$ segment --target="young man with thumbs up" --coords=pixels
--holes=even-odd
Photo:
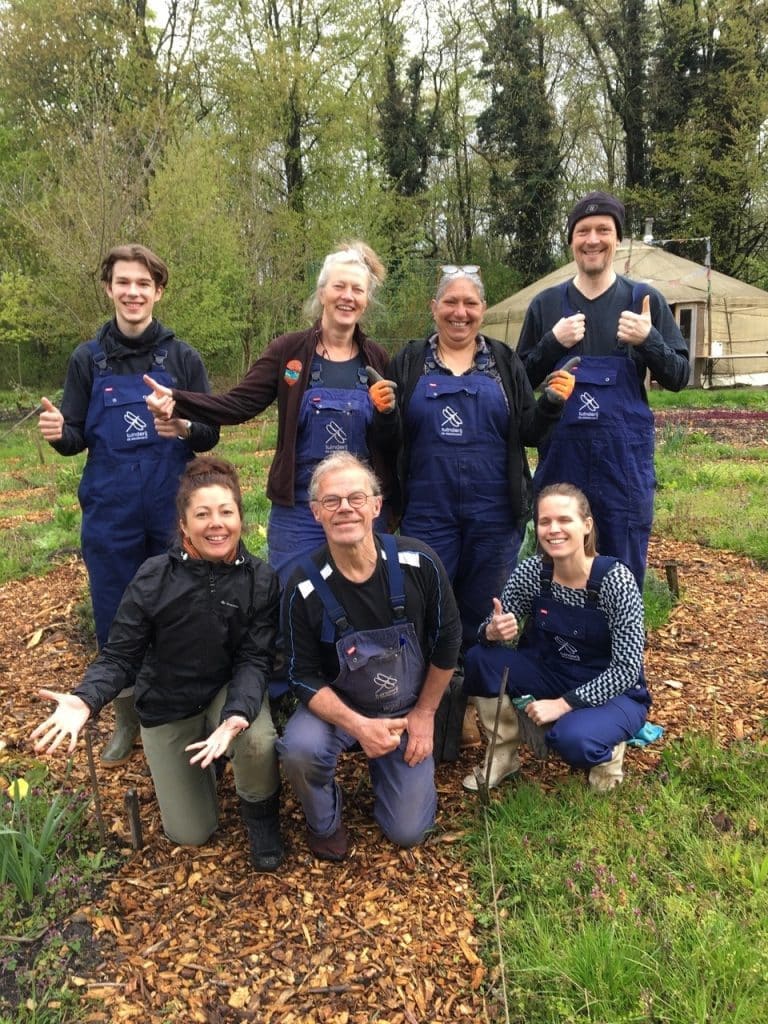
[[[624,227],[624,206],[613,194],[593,191],[576,202],[567,219],[567,234],[577,268],[576,277],[542,292],[529,304],[517,348],[533,387],[543,383],[549,374],[575,356],[582,357],[576,373],[576,391],[566,404],[564,414],[539,451],[539,462],[534,479],[535,492],[552,483],[569,482],[583,490],[591,503],[602,553],[617,557],[628,565],[642,590],[652,520],[655,485],[654,461],[654,424],[645,389],[646,373],[667,390],[678,391],[687,386],[689,371],[687,347],[665,298],[658,290],[615,273],[614,262]]]
[[[146,558],[165,552],[175,530],[175,496],[181,472],[195,453],[210,450],[218,441],[220,428],[173,418],[156,427],[143,399],[150,389],[142,382],[145,372],[171,386],[205,392],[211,391],[201,355],[154,318],[154,307],[161,299],[169,276],[165,263],[145,246],[133,244],[113,248],[101,262],[101,280],[115,311],[114,318],[102,326],[93,339],[78,346],[69,361],[60,409],[44,397],[38,424],[42,435],[60,455],[70,456],[87,449],[88,455],[78,493],[82,511],[81,548],[89,576],[97,643],[102,648],[125,587]],[[114,702],[116,730],[102,753],[102,762],[112,767],[123,763],[130,757],[139,728],[132,695],[125,692]]]

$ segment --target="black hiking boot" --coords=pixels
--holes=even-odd
[[[274,872],[283,861],[284,850],[280,833],[279,816],[280,790],[265,800],[252,802],[240,798],[241,815],[248,831],[251,864],[259,871]]]

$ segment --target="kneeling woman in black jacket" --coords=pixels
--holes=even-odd
[[[259,870],[276,870],[283,855],[279,829],[279,777],[274,746],[276,736],[265,691],[271,670],[279,603],[277,577],[265,563],[250,554],[241,542],[242,500],[235,468],[214,456],[192,460],[181,478],[177,502],[180,541],[169,553],[147,559],[128,585],[111,628],[107,642],[72,695],[41,689],[40,697],[58,702],[55,712],[30,735],[37,751],[53,751],[70,736],[68,751],[72,753],[84,724],[127,686],[133,685],[145,754],[148,761],[166,835],[179,845],[203,845],[210,837],[218,823],[214,759],[226,754],[231,759],[243,817],[249,832],[252,864]]]

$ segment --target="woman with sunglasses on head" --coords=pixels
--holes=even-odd
[[[393,391],[385,380],[370,386],[366,366],[381,374],[389,361],[388,354],[361,331],[360,321],[387,273],[375,252],[364,243],[351,240],[326,256],[307,310],[314,320],[312,328],[275,337],[238,385],[223,395],[205,395],[159,386],[149,376],[144,379],[154,390],[146,401],[156,418],[193,416],[204,423],[231,425],[248,421],[278,401],[278,431],[276,449],[267,481],[267,495],[272,502],[268,530],[268,559],[284,585],[298,559],[324,543],[323,531],[311,513],[308,497],[309,480],[316,465],[330,454],[343,449],[370,461],[382,479],[387,480],[386,461],[381,452],[397,441]]]
[[[401,443],[398,465],[400,527],[403,534],[427,542],[440,556],[452,581],[461,615],[465,646],[472,645],[491,599],[500,589],[514,565],[530,504],[530,473],[523,446],[537,446],[559,418],[573,383],[573,376],[564,370],[548,379],[544,394],[536,401],[519,357],[508,345],[479,333],[486,305],[479,266],[443,266],[431,306],[436,330],[425,339],[409,342],[388,367],[387,376],[396,383]]]

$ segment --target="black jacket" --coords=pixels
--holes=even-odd
[[[221,720],[239,713],[251,723],[259,713],[271,670],[279,610],[279,584],[272,569],[241,546],[236,562],[229,564],[192,559],[179,549],[146,560],[126,589],[110,630],[108,641],[74,692],[96,713],[125,687],[135,683],[135,707],[143,725],[149,727],[187,718],[204,711],[224,685],[230,685]]]
[[[522,522],[528,517],[531,505],[531,477],[524,446],[537,447],[547,436],[562,414],[563,404],[550,402],[544,395],[537,400],[528,381],[523,365],[515,351],[503,342],[483,336],[493,356],[509,406],[509,432],[507,440],[507,465],[510,503],[513,515]],[[402,516],[407,500],[410,452],[408,432],[405,427],[408,405],[419,378],[423,375],[425,358],[429,351],[429,338],[409,342],[394,358],[387,370],[387,376],[398,384],[397,397],[401,436],[401,445],[397,464],[398,500],[392,502],[396,512]]]

